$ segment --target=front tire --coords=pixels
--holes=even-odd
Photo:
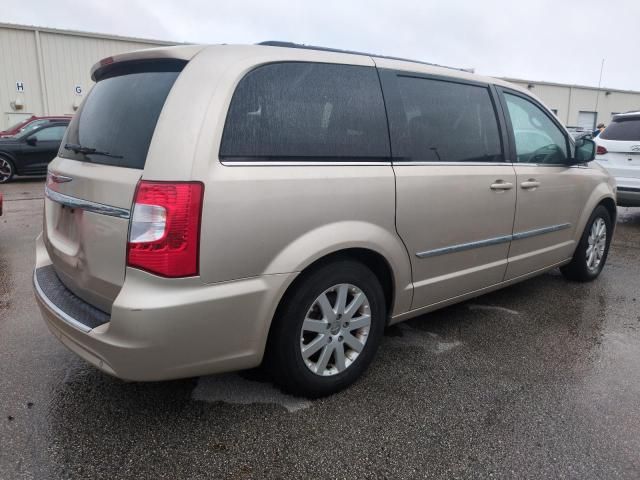
[[[266,354],[266,365],[274,381],[284,390],[292,394],[312,398],[322,397],[339,391],[352,384],[367,368],[371,362],[382,338],[386,316],[385,298],[381,285],[374,273],[361,263],[349,259],[325,265],[303,275],[285,298],[274,319]]]
[[[6,183],[10,181],[13,177],[15,173],[15,169],[12,162],[7,158],[3,156],[0,156],[0,184]]]
[[[567,279],[571,280],[584,282],[591,281],[598,277],[604,266],[607,258],[613,230],[611,217],[607,209],[600,204],[593,212],[588,221],[577,248],[570,263],[560,269],[562,273]]]

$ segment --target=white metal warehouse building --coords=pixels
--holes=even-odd
[[[550,82],[505,78],[503,79],[526,88],[542,100],[557,116],[564,125],[594,129],[597,124],[601,122],[608,124],[614,114],[635,110],[640,110],[640,92],[607,88],[600,88],[577,85],[569,85]]]
[[[0,23],[0,130],[5,128],[31,115],[52,115],[73,114],[92,85],[89,73],[91,66],[104,57],[128,51],[176,44],[168,42],[73,31]],[[553,83],[549,82],[505,78],[527,88],[549,106],[565,125],[592,128],[599,122],[609,123],[612,114],[640,109],[640,92]]]
[[[101,59],[117,53],[174,44],[170,42],[154,41],[106,35],[0,23],[0,130],[32,115],[52,115],[73,114],[83,97],[90,89],[93,83],[89,74],[91,66]]]

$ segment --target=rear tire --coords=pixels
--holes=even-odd
[[[374,273],[361,263],[351,260],[343,260],[327,264],[305,274],[287,294],[278,310],[271,329],[265,360],[265,365],[274,381],[286,392],[296,395],[315,398],[333,394],[352,384],[367,368],[371,362],[382,338],[386,317],[385,297],[381,285]]]
[[[15,173],[15,169],[13,164],[10,159],[4,156],[0,155],[0,184],[6,183],[10,181],[13,177]]]
[[[591,281],[598,277],[604,266],[607,258],[613,229],[610,215],[607,209],[600,204],[591,215],[570,263],[560,268],[563,275],[570,280],[584,282]]]

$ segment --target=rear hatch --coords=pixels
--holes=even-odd
[[[612,123],[595,139],[598,146],[596,158],[617,180],[619,186],[635,186],[640,187],[640,114],[622,114],[614,117]]]
[[[155,128],[168,95],[186,63],[185,59],[162,58],[158,59],[136,58],[126,61],[104,60],[94,71],[93,76],[97,83],[82,104],[68,128],[57,158],[50,164],[46,187],[45,204],[44,241],[58,277],[74,293],[87,302],[108,313],[124,281],[126,266],[126,254],[130,211],[137,184],[142,175]]]

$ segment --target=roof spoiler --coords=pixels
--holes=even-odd
[[[205,47],[202,45],[191,45],[189,46],[163,47],[146,49],[110,56],[102,59],[91,68],[90,73],[92,80],[97,81],[105,77],[99,72],[104,72],[109,70],[111,65],[127,62],[143,62],[163,60],[177,60],[186,63]]]

